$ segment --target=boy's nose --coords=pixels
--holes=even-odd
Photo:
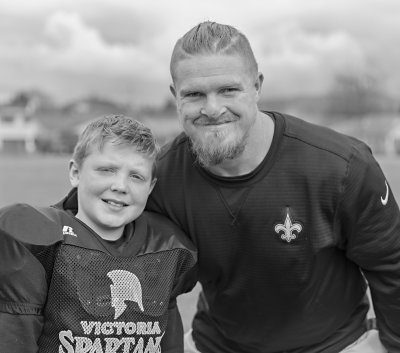
[[[126,178],[122,176],[116,175],[113,180],[111,186],[111,190],[113,191],[122,192],[126,192],[127,188],[127,180]]]

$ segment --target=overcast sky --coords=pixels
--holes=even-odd
[[[338,75],[351,75],[358,79],[371,81],[395,97],[400,97],[400,0],[203,0],[199,1],[181,0],[34,0],[0,0],[0,98],[7,98],[18,90],[36,88],[43,90],[58,101],[65,102],[81,96],[96,95],[134,104],[162,104],[169,96],[169,58],[176,40],[192,27],[205,19],[233,25],[248,37],[265,78],[263,89],[263,96],[287,96],[326,93]]]

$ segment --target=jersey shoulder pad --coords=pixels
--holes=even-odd
[[[50,245],[62,240],[62,232],[60,232],[59,213],[60,211],[50,207],[44,208],[35,207],[25,204],[16,204],[0,209],[0,229],[19,241],[25,244],[36,245]]]

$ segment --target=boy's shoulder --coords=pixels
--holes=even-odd
[[[62,209],[57,206],[43,207],[38,207],[22,203],[5,207],[0,209],[0,235],[10,237],[24,246],[34,253],[42,251],[45,248],[55,247],[62,244],[75,246],[92,250],[105,251],[104,247],[99,239],[90,228],[76,218],[67,210]]]
[[[15,239],[27,245],[51,245],[63,239],[62,230],[62,220],[64,216],[62,211],[52,207],[37,207],[22,203],[6,206],[0,209],[0,230],[10,235]]]

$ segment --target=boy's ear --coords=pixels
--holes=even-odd
[[[73,187],[77,187],[79,183],[79,167],[77,163],[73,160],[70,160],[69,165],[69,179],[72,186]]]
[[[151,182],[149,194],[150,195],[153,190],[155,185],[157,181],[157,178],[153,178],[153,180]]]

